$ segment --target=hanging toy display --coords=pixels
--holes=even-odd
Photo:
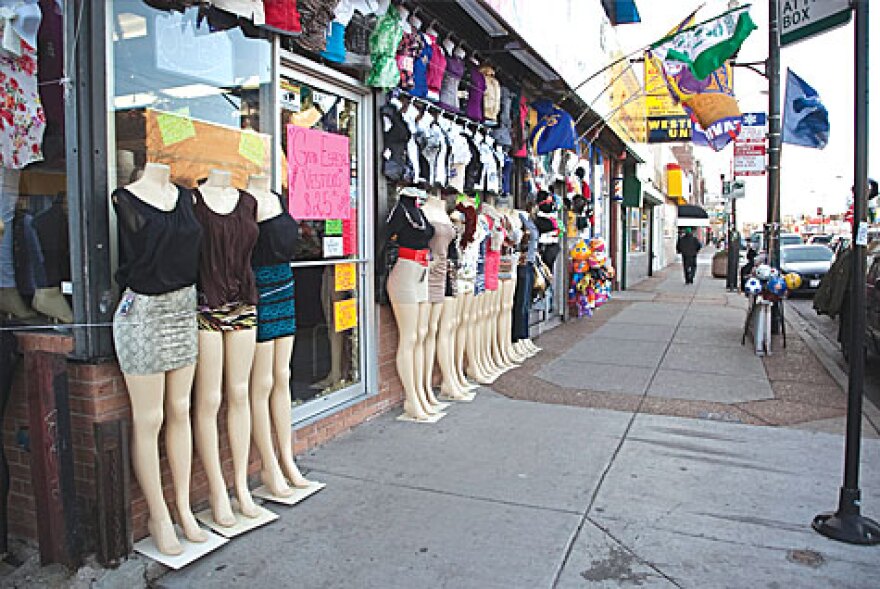
[[[592,316],[594,310],[600,307],[609,300],[615,271],[608,261],[605,251],[605,242],[597,237],[588,242],[583,239],[579,239],[570,251],[571,277],[568,295],[568,299],[572,313],[578,317]]]

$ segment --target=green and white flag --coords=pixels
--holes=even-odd
[[[697,79],[702,80],[708,77],[727,60],[737,53],[744,41],[756,27],[748,12],[750,4],[729,11],[719,16],[670,35],[652,45],[651,50],[655,56],[665,61],[677,61],[686,64]]]

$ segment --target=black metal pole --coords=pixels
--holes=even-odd
[[[865,303],[865,243],[859,239],[860,229],[864,226],[867,206],[868,106],[868,0],[853,0],[855,14],[854,73],[855,84],[854,101],[855,122],[854,127],[854,226],[850,297],[851,321],[847,424],[844,476],[844,482],[840,490],[838,509],[836,513],[817,515],[813,521],[813,528],[829,538],[855,544],[880,544],[880,524],[860,514],[861,494],[858,484],[859,477],[863,387],[864,383],[864,333],[866,312]]]
[[[769,82],[768,113],[768,157],[767,180],[767,226],[765,230],[765,242],[770,265],[779,268],[780,182],[781,139],[780,75],[779,0],[769,0],[769,52],[766,71]]]

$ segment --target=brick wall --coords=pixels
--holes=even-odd
[[[83,364],[70,361],[68,365],[68,376],[75,483],[85,540],[95,542],[97,521],[96,508],[95,456],[93,425],[100,422],[121,419],[131,422],[130,406],[124,380],[116,363]],[[396,324],[390,306],[377,308],[378,368],[378,394],[317,422],[294,431],[294,451],[300,454],[333,438],[357,425],[402,403],[402,388],[396,372],[395,357],[397,342]],[[5,421],[2,425],[3,440],[10,466],[11,486],[9,505],[10,535],[34,540],[37,536],[35,507],[31,485],[30,456],[24,445],[28,429],[27,380],[20,364],[16,374]],[[147,534],[146,522],[148,517],[145,500],[132,473],[131,486],[131,507],[133,535],[136,541]],[[37,347],[54,349],[63,354],[69,353],[72,344],[69,337],[25,334],[18,339],[23,352]],[[191,484],[191,500],[194,508],[207,506],[208,488],[205,474],[196,453],[194,457]],[[225,407],[221,407],[218,419],[223,467],[227,482],[232,482],[232,464],[225,427]],[[166,499],[174,514],[173,490],[168,463],[162,453],[162,474]],[[252,478],[258,477],[260,468],[258,453],[252,447],[249,469]],[[89,551],[95,550],[95,545],[87,545]]]

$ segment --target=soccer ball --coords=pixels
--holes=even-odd
[[[787,290],[787,284],[784,278],[778,276],[774,276],[769,280],[768,285],[768,289],[771,293],[775,295],[780,296],[784,295]]]
[[[793,272],[786,274],[784,278],[788,289],[791,290],[795,290],[801,287],[802,283],[802,279],[799,274]]]
[[[766,264],[760,264],[755,270],[755,274],[759,280],[767,280],[771,277],[772,271],[771,267]]]
[[[763,287],[759,279],[755,277],[750,277],[745,283],[745,290],[747,294],[752,295],[757,295],[761,293],[763,289]]]

